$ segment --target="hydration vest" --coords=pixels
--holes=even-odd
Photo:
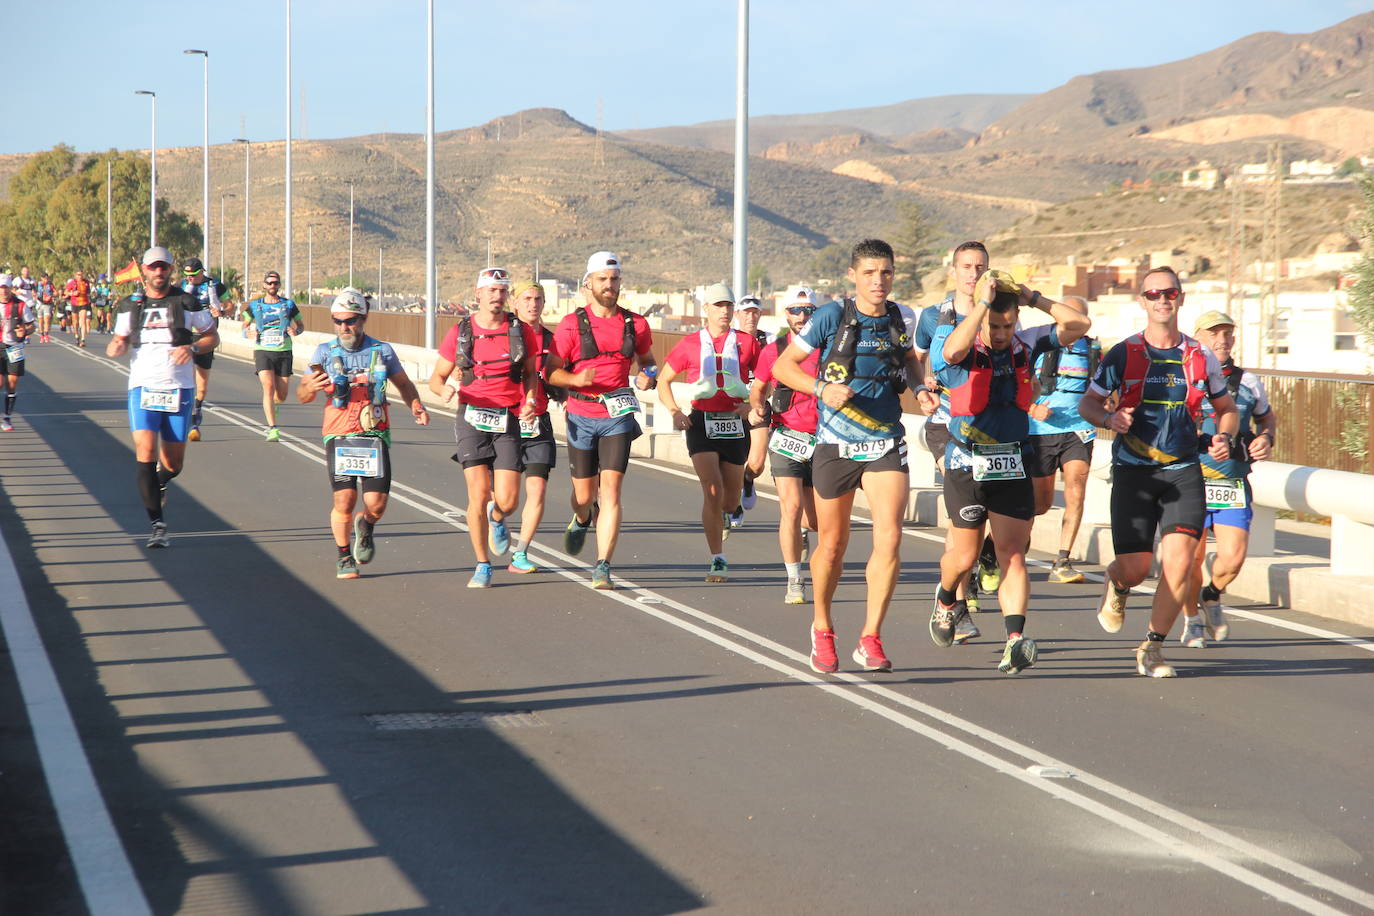
[[[335,390],[331,393],[333,406],[338,409],[344,409],[350,400],[351,376],[344,363],[344,351],[337,338],[330,344],[330,374],[335,384]],[[387,372],[385,362],[381,357],[381,343],[375,340],[369,350],[369,361],[367,369],[367,399],[373,406],[380,406],[386,403],[386,390]]]
[[[845,384],[857,379],[887,380],[894,392],[900,395],[906,388],[904,351],[910,348],[911,342],[902,316],[896,304],[889,301],[885,302],[890,346],[873,354],[885,364],[885,371],[878,375],[862,376],[855,374],[858,341],[861,335],[860,318],[854,299],[845,299],[838,329],[831,347],[823,361],[821,376],[826,382]]]
[[[1066,348],[1060,347],[1046,353],[1041,362],[1038,377],[1041,397],[1056,392],[1059,377],[1058,370],[1062,354]],[[1084,338],[1089,344],[1087,375],[1087,381],[1091,382],[1096,374],[1101,358],[1101,346],[1099,341],[1093,338]]]
[[[994,370],[992,353],[981,340],[975,339],[970,355],[972,362],[967,378],[963,383],[949,391],[951,416],[975,416],[983,412],[989,405]],[[1019,340],[1013,339],[1010,349],[1015,380],[1015,393],[1012,401],[1020,411],[1026,411],[1034,400],[1034,389],[1031,379],[1031,361],[1029,351]],[[1000,402],[997,407],[1008,402]]]
[[[547,380],[547,358],[552,349],[554,334],[548,328],[540,323],[537,327],[540,333],[541,341],[541,347],[538,357],[538,371],[545,394],[549,400],[559,403],[565,403],[568,393],[567,388],[550,385]]]
[[[701,368],[699,380],[690,386],[689,393],[691,400],[706,400],[721,391],[735,399],[746,400],[750,391],[742,376],[739,358],[739,346],[735,331],[727,330],[722,353],[717,354],[709,331],[703,328],[698,334]],[[724,384],[719,386],[715,382],[717,373],[723,377]],[[713,368],[707,372],[708,359],[713,363]]]
[[[768,404],[775,413],[783,413],[790,409],[796,393],[793,389],[775,381],[773,391],[769,397]],[[790,334],[776,340],[773,345],[776,346],[777,352],[775,358],[780,357],[790,340]]]
[[[1141,334],[1136,334],[1126,340],[1126,361],[1120,388],[1120,397],[1118,409],[1133,408],[1142,403],[1144,387],[1152,366],[1147,346]],[[1195,423],[1200,415],[1206,381],[1206,360],[1201,346],[1191,337],[1182,334],[1182,367],[1187,391],[1184,403]],[[1179,402],[1150,402],[1167,407],[1178,406]]]
[[[201,308],[207,308],[210,303],[210,290],[212,283],[218,296],[223,296],[227,289],[218,279],[207,277],[202,283],[197,284],[185,279],[182,284],[182,290],[196,298]]]
[[[83,280],[74,280],[74,294],[68,297],[69,303],[76,307],[81,307],[90,305],[90,291],[91,287],[89,281]]]
[[[168,326],[171,332],[171,347],[184,346],[192,343],[192,333],[185,325],[185,312],[183,294],[175,292],[162,299],[128,298],[121,305],[121,309],[130,315],[130,348],[141,347],[141,332],[143,328],[144,313],[150,308],[166,308],[168,312]]]
[[[524,379],[524,362],[527,352],[523,331],[524,324],[513,315],[507,314],[507,334],[509,341],[509,356],[490,360],[474,360],[475,337],[494,337],[498,334],[474,333],[472,316],[466,316],[459,321],[456,345],[456,366],[461,371],[460,383],[466,385],[477,379],[506,377],[517,383]],[[510,364],[504,373],[491,373],[480,375],[476,373],[477,367],[503,362],[508,359]]]
[[[579,334],[579,356],[566,367],[571,372],[576,363],[600,356],[618,356],[628,359],[634,356],[636,340],[632,313],[622,307],[618,307],[624,323],[621,347],[616,351],[601,351],[595,339],[587,307],[584,306],[576,310]]]

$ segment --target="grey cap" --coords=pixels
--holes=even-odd
[[[169,250],[163,247],[157,246],[149,248],[144,254],[141,261],[142,265],[145,266],[160,262],[172,265],[176,262]]]
[[[721,302],[727,302],[734,303],[734,297],[732,292],[726,284],[720,282],[709,285],[704,291],[702,300],[703,304],[713,304]]]

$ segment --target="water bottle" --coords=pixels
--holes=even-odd
[[[343,409],[348,401],[348,378],[341,356],[334,356],[331,363],[331,376],[332,386],[331,393],[333,406],[337,409]]]

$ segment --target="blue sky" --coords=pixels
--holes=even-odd
[[[1047,4],[994,0],[977,4],[913,3],[908,0],[754,0],[751,10],[751,114],[760,115],[861,107],[962,92],[1041,92],[1082,73],[1155,64],[1191,56],[1257,31],[1307,32],[1325,28],[1366,9],[1354,0],[1267,0],[1106,4],[1076,0]],[[284,0],[184,0],[180,4],[99,0],[6,3],[8,110],[0,153],[30,152],[66,142],[81,150],[147,147],[149,102],[134,89],[157,91],[159,147],[199,145],[202,134],[202,59],[180,53],[193,46],[211,51],[211,141],[280,139],[285,133]],[[505,0],[501,3],[436,0],[436,128],[464,128],[528,107],[557,107],[592,125],[601,99],[607,129],[643,128],[733,117],[735,3],[729,0],[664,3],[656,0]],[[422,132],[425,112],[425,0],[293,0],[296,137],[327,138],[378,132]]]

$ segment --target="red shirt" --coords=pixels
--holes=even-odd
[[[90,281],[73,278],[66,282],[65,292],[70,304],[74,306],[85,306],[90,304],[89,294],[90,288]]]
[[[596,372],[590,386],[569,389],[570,395],[566,404],[567,412],[591,418],[607,418],[610,414],[600,400],[588,401],[573,397],[573,393],[594,397],[628,386],[632,358],[620,356],[620,351],[624,335],[624,320],[620,312],[603,319],[587,309],[593,336],[600,354],[582,362],[578,309],[563,317],[554,333],[553,352],[562,359],[569,371],[576,372],[592,367]],[[642,357],[651,350],[652,335],[647,321],[641,316],[629,312],[632,317],[636,355]]]
[[[753,336],[737,330],[728,330],[719,336],[712,338],[713,349],[717,356],[715,363],[715,384],[724,385],[721,357],[728,335],[734,334],[737,341],[741,381],[747,386],[751,375],[759,358],[760,345]],[[694,383],[701,379],[701,343],[699,333],[682,338],[666,359],[666,363],[676,371],[683,382]],[[691,400],[692,409],[701,412],[722,412],[733,411],[744,401],[719,390],[706,400]]]
[[[810,392],[794,392],[791,405],[787,411],[773,414],[771,426],[785,426],[798,432],[813,434],[817,431],[818,420],[816,399]],[[780,340],[781,346],[771,344],[764,347],[755,369],[755,379],[763,383],[776,382],[772,373],[773,366],[790,339]],[[821,349],[815,347],[799,365],[812,377],[816,375]]]
[[[472,320],[473,346],[472,360],[478,364],[471,369],[477,377],[474,381],[460,385],[459,404],[488,408],[511,408],[520,406],[524,392],[523,383],[510,379],[509,321],[517,319],[505,312],[506,316],[499,329],[492,330],[480,326],[475,315]],[[456,364],[459,324],[455,324],[446,335],[439,348],[440,357]],[[537,354],[542,346],[535,328],[521,323],[527,354]]]
[[[534,407],[536,415],[542,415],[548,412],[549,400],[545,383],[547,375],[547,354],[552,351],[552,332],[548,332],[548,349],[545,348],[544,343],[546,328],[541,324],[533,327],[534,334],[540,344],[537,350],[537,369],[540,377],[538,382],[535,386],[535,394]]]

